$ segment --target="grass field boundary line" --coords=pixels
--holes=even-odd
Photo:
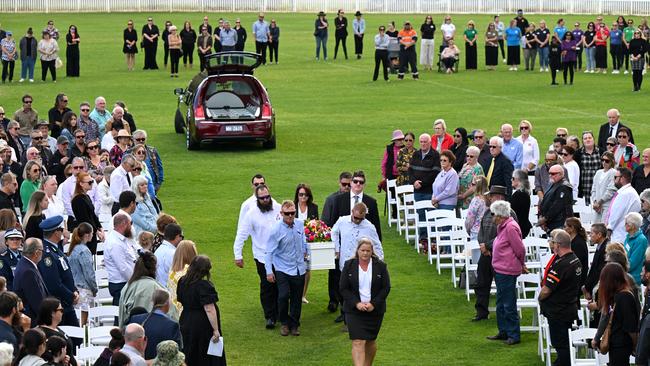
[[[432,80],[419,78],[418,82],[422,82],[455,89],[456,90],[481,96],[504,100],[512,102],[527,104],[546,109],[553,110],[560,110],[592,118],[606,120],[605,110],[602,115],[585,112],[580,110],[563,107],[553,106],[547,104],[534,102],[505,96],[495,95],[461,87],[455,86]],[[358,66],[353,66],[341,64],[337,64],[331,62],[327,65],[355,70],[366,70],[365,68]],[[633,125],[638,125],[638,123],[624,118],[626,124]]]

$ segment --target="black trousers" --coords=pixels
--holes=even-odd
[[[573,84],[574,75],[575,61],[566,61],[568,62],[563,62],[563,76],[564,82],[566,85],[567,81],[567,71],[570,75],[570,83]]]
[[[380,64],[383,69],[384,80],[388,80],[388,69],[389,65],[388,58],[388,50],[376,49],[375,52],[375,66],[373,76],[373,81],[377,80],[379,72]]]
[[[275,56],[275,60],[276,64],[278,61],[278,57],[279,41],[275,40],[277,41],[270,42],[268,43],[269,51],[269,62],[273,62]]]
[[[41,60],[42,74],[42,81],[46,80],[47,73],[49,69],[53,81],[56,81],[56,75],[55,60],[47,61]]]
[[[398,78],[402,79],[406,70],[407,64],[409,65],[412,74],[414,78],[418,77],[417,63],[415,47],[414,45],[406,49],[401,45],[399,54],[400,58],[400,68]]]
[[[267,42],[260,42],[256,41],[255,43],[256,49],[256,53],[261,54],[262,58],[262,64],[266,64],[266,58]]]
[[[336,38],[335,44],[334,59],[336,59],[338,51],[339,45],[341,42],[343,50],[345,58],[346,60],[348,57],[346,43],[347,34],[346,36],[342,36],[335,34],[335,40]]]
[[[360,55],[363,53],[363,39],[364,35],[363,34],[359,35],[354,34],[355,52],[355,54],[359,56]]]
[[[643,70],[632,70],[632,76],[634,88],[634,90],[640,90],[643,79]]]
[[[628,48],[625,46],[623,46],[624,59],[625,65],[625,69],[628,70],[629,70],[630,57],[630,53],[629,48]]]
[[[478,264],[477,273],[477,281],[474,289],[476,297],[475,309],[476,309],[476,317],[487,317],[489,313],[489,302],[491,287],[494,276],[494,272],[491,261],[492,261],[492,257],[481,254]]]
[[[8,76],[10,83],[13,79],[15,63],[15,61],[8,61],[2,60],[2,82],[4,83]]]
[[[339,285],[341,272],[339,266],[339,262],[337,259],[335,262],[335,269],[330,269],[328,272],[328,284],[329,304],[342,304],[342,299],[339,290]]]
[[[72,326],[79,327],[79,319],[78,319],[73,306],[65,306],[64,309],[62,320],[60,324],[60,325],[67,326]]]
[[[113,299],[112,304],[116,306],[118,306],[120,301],[121,291],[126,284],[126,282],[120,283],[113,283],[109,282],[108,285],[109,292]]]
[[[497,40],[501,54],[502,58],[506,59],[505,52],[505,47],[504,40],[502,39],[498,39],[500,40]]]
[[[554,84],[556,83],[557,69],[556,67],[551,67],[551,71],[552,83]]]
[[[164,64],[165,68],[167,66],[170,54],[170,50],[168,44],[166,43],[164,43]]]
[[[207,54],[202,54],[199,50],[198,55],[198,56],[200,63],[200,71],[202,71],[206,68],[206,64],[205,57]]]
[[[278,319],[278,288],[276,284],[268,282],[266,276],[266,270],[264,264],[255,259],[255,261],[258,275],[260,279],[260,300],[264,313],[265,319],[271,319],[274,321]]]
[[[282,325],[286,325],[291,329],[296,328],[300,326],[300,318],[301,314],[302,298],[304,287],[305,275],[291,275],[278,271],[275,272],[278,291],[278,319]]]
[[[183,65],[187,65],[189,59],[189,64],[192,65],[193,63],[193,58],[194,44],[182,44],[183,58]]]
[[[572,322],[568,322],[559,320],[554,320],[549,318],[548,321],[550,340],[557,353],[557,358],[553,365],[556,366],[571,366],[569,345],[568,330],[571,329]]]
[[[154,44],[150,44],[145,46],[144,49],[145,56],[144,61],[144,69],[158,69],[157,63],[156,60],[157,44],[155,42]]]
[[[169,50],[170,56],[171,70],[171,74],[178,74],[179,63],[181,55],[181,50],[179,49],[171,49]]]
[[[624,56],[623,45],[610,45],[610,53],[612,57],[613,69],[615,70],[619,70],[622,66],[624,60]]]
[[[581,70],[582,68],[582,62],[583,48],[579,48],[576,50],[577,62],[575,66],[576,70]]]

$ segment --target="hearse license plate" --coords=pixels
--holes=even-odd
[[[243,130],[243,126],[241,125],[229,125],[225,126],[225,131],[228,132],[242,132]]]

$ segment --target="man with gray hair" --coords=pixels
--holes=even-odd
[[[432,186],[434,181],[441,170],[440,159],[440,154],[434,149],[432,149],[431,140],[431,135],[424,133],[419,136],[420,150],[414,152],[410,161],[408,171],[409,181],[414,187],[414,195],[415,201],[431,200],[432,196]],[[420,244],[425,245],[426,241],[426,229],[420,228],[419,235]],[[425,218],[425,213],[423,209],[418,213],[422,222]]]
[[[551,343],[557,352],[557,358],[554,365],[571,365],[568,334],[573,322],[577,318],[578,304],[578,296],[582,274],[582,268],[579,258],[571,251],[571,237],[567,232],[561,229],[556,229],[551,232],[550,242],[555,242],[555,259],[544,276],[541,290],[538,296],[542,314],[547,318],[548,322]]]
[[[625,125],[620,122],[620,113],[617,109],[613,108],[607,111],[607,115],[608,121],[600,126],[598,137],[598,146],[601,151],[607,151],[607,145],[606,147],[607,138],[611,137],[616,138],[619,128],[625,127],[630,130],[630,134],[629,138],[630,143],[634,144],[634,140],[631,129]]]
[[[24,308],[24,313],[32,319],[32,326],[36,325],[37,316],[42,300],[49,295],[47,288],[37,266],[41,260],[43,255],[43,245],[40,239],[34,238],[28,238],[25,242],[23,248],[22,256],[19,261],[14,272],[13,291],[23,300]]]
[[[238,35],[236,31],[231,28],[229,21],[225,20],[223,24],[224,24],[224,28],[219,31],[219,37],[221,41],[222,48],[222,52],[230,51],[234,51],[238,39]]]
[[[512,162],[502,151],[504,143],[502,137],[495,136],[490,138],[489,145],[491,160],[487,168],[483,166],[488,184],[488,188],[496,185],[506,187],[508,197],[510,196],[512,189],[511,180],[512,174],[514,170],[514,166]]]
[[[66,213],[69,217],[74,217],[74,215],[71,204],[77,180],[79,173],[86,171],[86,166],[84,158],[78,157],[74,157],[71,162],[72,170],[72,175],[65,180],[57,189],[57,196],[60,197],[64,205]],[[102,207],[97,200],[98,198],[96,194],[97,189],[97,185],[93,178],[91,190],[87,193],[93,202],[94,206],[97,208]]]
[[[105,130],[109,130],[103,132],[110,132],[110,130],[114,130],[118,131],[124,129],[131,132],[129,123],[124,119],[124,110],[121,106],[117,105],[112,110],[111,118],[107,122],[105,126]]]
[[[106,101],[104,97],[98,96],[95,100],[95,107],[90,114],[90,118],[96,122],[99,128],[100,136],[103,136],[105,130],[105,126],[108,121],[111,117],[111,115],[106,109]]]
[[[179,323],[170,318],[168,314],[171,305],[169,292],[164,289],[155,289],[152,296],[153,307],[150,313],[135,315],[130,318],[131,323],[136,323],[143,326],[147,340],[147,344],[144,353],[144,358],[148,360],[156,358],[157,354],[157,345],[161,342],[168,340],[175,341],[182,348],[182,344]]]
[[[145,350],[147,346],[147,339],[144,328],[140,324],[132,323],[127,325],[124,333],[125,345],[120,351],[128,356],[131,361],[130,366],[148,366],[144,358],[143,358]]]
[[[111,175],[110,190],[114,202],[112,212],[114,215],[119,209],[119,197],[121,193],[127,190],[130,190],[131,184],[131,180],[129,173],[134,169],[136,161],[133,155],[129,154],[125,154],[120,165],[115,169]]]
[[[539,218],[538,225],[548,232],[563,226],[566,219],[573,216],[573,191],[571,185],[564,178],[564,168],[560,165],[555,164],[549,170],[549,178],[552,183],[549,189],[545,192],[542,200],[539,204]]]
[[[522,143],[518,140],[513,138],[513,125],[506,123],[501,126],[501,133],[503,140],[503,153],[509,158],[513,165],[516,170],[522,168],[523,154],[523,147]]]

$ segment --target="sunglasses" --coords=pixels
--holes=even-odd
[[[500,147],[498,146],[490,145],[489,148],[492,149],[496,149]]]
[[[265,195],[267,196],[261,196],[257,198],[260,200],[264,200],[262,201],[269,200],[271,199],[271,196],[269,195]]]
[[[405,142],[412,142],[415,140],[411,139],[404,139]]]
[[[75,136],[75,138],[80,139],[85,138],[85,135],[77,135],[79,136]]]
[[[32,137],[32,140],[38,140],[36,141],[40,140],[43,140],[43,137],[41,136],[37,137]]]
[[[143,138],[136,138],[135,141],[139,142],[143,142],[147,139]]]
[[[98,145],[95,145],[91,146],[87,146],[87,149],[92,150],[98,149]]]
[[[30,104],[33,102],[30,100],[28,101],[27,101],[22,102],[26,104]]]
[[[485,137],[483,136],[474,136],[474,139],[482,139]]]
[[[287,211],[282,213],[284,214],[282,215],[287,216],[293,216],[297,213],[294,211]]]
[[[555,136],[564,138],[568,135],[565,134],[558,134]]]
[[[527,126],[522,126],[518,129],[523,130],[527,130],[530,128]]]
[[[88,112],[91,110],[89,109],[85,108],[87,109],[81,109],[81,112]]]
[[[612,143],[608,143],[605,145],[610,146],[614,146],[617,144]]]
[[[345,183],[341,182],[340,184],[344,187],[350,187],[351,184],[349,183]]]
[[[256,187],[260,185],[262,185],[265,183],[256,182],[252,184],[254,185],[252,186]]]
[[[307,197],[310,196],[306,193],[302,193],[302,192],[297,195],[300,197]]]
[[[618,135],[617,138],[623,138],[627,139],[629,137],[626,135]]]
[[[142,171],[142,168],[135,168],[132,170],[137,171]]]
[[[352,183],[356,184],[360,184],[361,185],[365,184],[365,180],[362,180],[354,179],[353,178]]]
[[[82,166],[73,166],[73,168],[71,169],[78,170],[85,168]]]
[[[606,159],[601,159],[601,162],[606,163],[610,163],[610,160]]]
[[[366,218],[362,217],[358,217],[354,216],[352,217],[354,221],[362,221]]]
[[[567,156],[571,155],[567,153],[562,153],[561,155],[566,157]]]

